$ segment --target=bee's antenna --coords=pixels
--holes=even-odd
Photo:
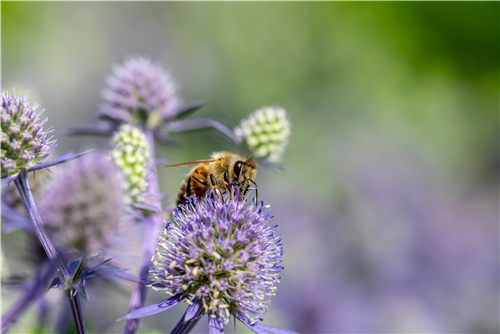
[[[258,189],[257,185],[253,180],[249,179],[247,179],[255,185],[256,197],[256,202],[258,202],[258,191],[257,187]]]
[[[214,162],[218,160],[214,159],[208,159],[206,160],[199,160],[187,162],[177,164],[169,165],[165,166],[165,168],[173,167],[177,167],[179,166],[191,164],[197,163]]]

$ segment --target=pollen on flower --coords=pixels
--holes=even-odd
[[[285,110],[277,106],[272,107],[265,107],[258,110],[252,114],[246,119],[242,120],[240,124],[234,131],[237,137],[245,143],[248,148],[256,158],[266,158],[273,163],[277,163],[281,161],[288,142],[288,138],[290,134],[291,125],[289,121]]]
[[[49,138],[48,134],[53,131],[51,127],[43,131],[43,125],[47,122],[47,118],[39,118],[44,111],[43,108],[38,114],[35,111],[39,105],[35,103],[29,104],[27,94],[22,98],[4,91],[1,95],[0,108],[0,113],[1,135],[0,139],[1,147],[1,179],[18,173],[25,168],[29,167],[41,162],[49,155],[50,151],[55,145],[56,140],[51,140],[53,136]]]
[[[234,186],[231,194],[226,194],[223,201],[221,197],[208,195],[202,199],[190,198],[184,206],[180,206],[174,213],[165,233],[159,233],[159,243],[151,271],[155,275],[155,280],[163,285],[163,289],[173,295],[178,294],[184,297],[191,303],[198,302],[212,318],[220,317],[224,323],[228,322],[231,314],[246,317],[251,324],[260,319],[258,314],[266,312],[265,295],[273,295],[276,290],[274,283],[278,281],[282,269],[281,260],[283,249],[280,236],[274,235],[278,225],[271,227],[268,222],[272,217],[263,203],[247,202],[245,197],[240,198],[240,190]]]

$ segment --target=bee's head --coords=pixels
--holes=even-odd
[[[242,185],[250,181],[245,180],[255,180],[257,171],[257,167],[255,163],[250,157],[245,160],[236,160],[231,169],[231,177],[233,181],[236,185]]]

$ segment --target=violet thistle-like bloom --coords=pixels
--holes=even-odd
[[[246,198],[240,198],[240,190],[236,188],[232,193],[224,198],[207,195],[204,199],[190,198],[185,206],[181,206],[173,213],[172,222],[168,222],[166,228],[159,238],[159,245],[152,260],[151,278],[151,287],[155,290],[162,290],[173,297],[130,313],[122,319],[130,319],[158,313],[184,300],[190,305],[173,333],[187,333],[204,314],[208,314],[210,331],[223,332],[223,324],[227,324],[231,316],[237,318],[255,332],[266,333],[259,325],[260,315],[266,312],[270,297],[275,296],[276,289],[275,284],[279,283],[283,250],[280,236],[274,235],[278,225],[271,227],[268,222],[274,217],[263,203],[246,203]]]
[[[133,58],[127,61],[123,64],[115,67],[112,74],[106,80],[107,87],[103,90],[102,95],[103,101],[99,108],[99,113],[103,116],[111,118],[121,123],[133,124],[148,129],[155,129],[160,126],[163,120],[173,117],[181,104],[181,100],[177,95],[176,86],[169,74],[162,69],[158,64],[154,64],[148,59],[142,58]]]
[[[47,157],[54,146],[56,141],[46,135],[53,131],[50,126],[46,131],[42,128],[47,119],[39,118],[45,109],[42,109],[38,114],[34,111],[39,105],[35,103],[29,104],[27,94],[22,98],[15,95],[10,95],[4,91],[1,95],[0,117],[1,129],[0,137],[1,147],[1,179],[5,178],[9,176],[14,175],[26,168],[37,164]]]
[[[40,202],[41,214],[47,226],[55,232],[55,237],[63,242],[67,246],[73,247],[87,254],[92,254],[108,246],[115,235],[121,218],[125,209],[125,191],[122,185],[122,179],[117,167],[100,154],[92,154],[83,157],[66,165],[64,169],[58,172],[46,186],[43,191]]]
[[[132,125],[124,124],[119,129],[113,137],[111,141],[112,149],[110,154],[112,159],[119,168],[124,176],[124,186],[132,202],[137,202],[140,196],[146,189],[148,185],[147,179],[148,169],[148,165],[151,160],[151,149],[145,134],[138,128]]]
[[[235,128],[234,132],[239,139],[244,142],[256,159],[267,159],[272,163],[277,163],[281,162],[290,135],[291,125],[285,110],[277,106],[272,107],[265,107],[258,110],[252,114],[246,119],[242,120],[239,126]]]

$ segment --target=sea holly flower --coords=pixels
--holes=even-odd
[[[1,127],[0,139],[1,145],[1,178],[3,179],[16,174],[25,169],[39,163],[47,157],[54,146],[56,141],[46,135],[53,131],[51,126],[44,131],[43,126],[48,119],[40,116],[46,109],[42,109],[39,113],[34,112],[38,108],[38,103],[28,103],[28,93],[22,98],[8,93],[4,91],[1,95],[0,117]]]
[[[154,290],[163,291],[172,298],[129,313],[121,319],[133,319],[157,313],[167,309],[184,300],[190,305],[172,333],[188,333],[204,314],[209,315],[209,332],[223,333],[223,325],[228,323],[231,316],[237,318],[256,333],[267,333],[259,324],[260,315],[266,312],[271,297],[275,294],[280,277],[283,248],[280,236],[276,236],[275,232],[278,226],[270,226],[269,222],[273,217],[264,203],[246,202],[246,197],[240,196],[240,190],[234,186],[232,192],[221,197],[208,195],[201,199],[194,197],[189,199],[185,206],[181,205],[173,214],[172,221],[167,223],[165,230],[160,234],[158,247],[152,261],[150,285]],[[277,333],[286,331],[274,328]]]
[[[235,128],[234,132],[239,139],[250,151],[256,159],[266,160],[274,164],[281,162],[290,135],[291,125],[285,110],[277,106],[265,107],[256,111],[247,118],[241,121],[240,125]]]
[[[182,104],[182,100],[177,93],[177,86],[171,76],[159,65],[144,57],[134,57],[115,67],[112,74],[106,78],[106,86],[102,92],[102,101],[95,115],[101,122],[93,124],[80,125],[71,129],[69,134],[76,135],[92,135],[107,136],[112,135],[121,124],[130,124],[138,127],[147,132],[151,132],[158,143],[168,145],[174,142],[170,135],[172,133],[202,129],[213,128],[221,133],[237,146],[239,141],[234,132],[218,121],[205,118],[185,120],[204,105],[204,101],[196,101],[186,104]]]
[[[146,136],[139,128],[128,124],[123,124],[113,137],[111,141],[112,149],[110,154],[112,159],[119,168],[124,176],[124,186],[127,190],[127,192],[133,202],[137,202],[140,196],[146,189],[148,185],[147,179],[148,169],[148,165],[152,159],[151,154],[151,150]]]
[[[27,95],[23,98],[3,92],[1,96],[0,119],[2,131],[0,135],[1,149],[1,171],[2,185],[13,182],[18,190],[36,234],[52,265],[56,268],[61,281],[66,282],[69,278],[69,274],[60,257],[52,241],[47,234],[32,194],[28,179],[29,172],[47,168],[76,158],[88,152],[77,154],[69,153],[47,162],[42,162],[50,153],[51,149],[55,146],[55,140],[47,139],[47,134],[52,131],[50,127],[43,131],[43,126],[47,119],[40,120],[41,112],[37,114],[33,111],[37,108],[36,104],[28,104]],[[79,300],[78,291],[70,288],[65,291],[69,301],[75,324],[77,333],[85,333],[85,326]],[[2,325],[8,325],[8,322],[2,321]]]
[[[116,234],[121,220],[125,217],[125,191],[118,168],[101,154],[91,154],[83,157],[77,161],[69,163],[59,170],[45,186],[40,197],[40,211],[45,223],[54,233],[54,237],[67,246],[83,252],[88,255],[96,253],[109,245]]]
[[[107,85],[102,94],[103,101],[99,107],[99,114],[105,118],[110,118],[122,123],[132,124],[149,129],[154,129],[161,125],[162,121],[173,117],[181,104],[181,100],[177,94],[177,87],[172,78],[161,66],[152,62],[148,59],[140,57],[128,60],[122,65],[115,66],[112,75],[108,76],[106,80]]]

